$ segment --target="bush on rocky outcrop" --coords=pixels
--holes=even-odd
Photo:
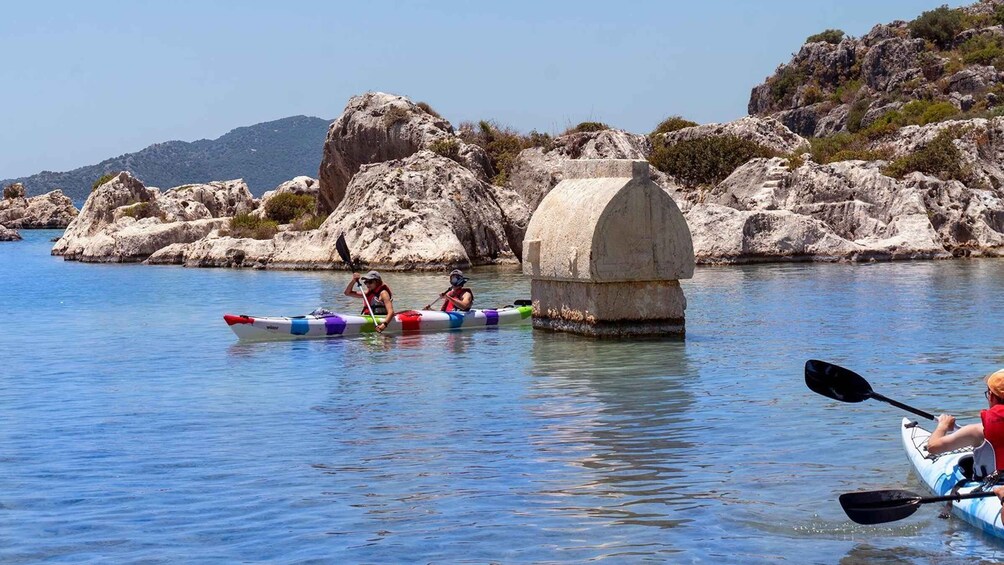
[[[154,204],[150,202],[139,202],[122,209],[122,215],[134,218],[138,220],[146,218],[157,217],[161,217],[162,215]]]
[[[429,145],[428,149],[439,155],[446,157],[463,165],[463,161],[460,155],[460,144],[457,139],[444,137],[434,141]]]
[[[972,37],[965,41],[959,46],[959,50],[962,55],[962,63],[969,65],[993,65],[999,68],[1003,65],[1001,60],[1004,55],[1004,38],[995,35],[983,34],[979,34]]]
[[[951,47],[955,38],[965,27],[965,13],[959,9],[951,9],[945,4],[933,10],[926,11],[908,24],[909,29],[912,37],[924,39],[933,43],[941,49],[947,49]]]
[[[838,29],[828,29],[824,31],[810,36],[806,39],[805,43],[809,43],[824,42],[832,44],[839,44],[846,34],[843,31]]]
[[[587,121],[579,123],[575,126],[568,129],[564,132],[565,135],[575,133],[586,133],[607,130],[611,129],[610,126],[601,122]]]
[[[699,138],[658,146],[652,152],[648,159],[657,169],[670,175],[688,186],[714,185],[722,181],[741,165],[756,157],[776,157],[775,152],[752,141],[733,135],[724,135]]]
[[[962,154],[953,142],[965,133],[959,128],[949,127],[939,133],[924,147],[910,154],[897,159],[884,169],[883,173],[896,178],[901,178],[912,172],[920,172],[937,177],[943,180],[958,180],[964,182],[969,181],[971,176],[969,172],[962,162]]]
[[[247,213],[243,213],[235,216],[230,220],[228,229],[221,231],[221,235],[228,235],[235,238],[247,238],[263,240],[268,239],[272,239],[278,231],[278,222],[273,220],[258,218]]]
[[[316,209],[317,202],[315,197],[305,194],[300,195],[289,192],[276,195],[267,202],[265,208],[265,216],[269,219],[282,224],[286,224],[306,215],[313,213]]]
[[[697,123],[686,119],[678,115],[674,115],[667,118],[658,124],[654,130],[650,134],[650,136],[656,136],[660,134],[667,133],[690,127],[697,126]]]
[[[869,148],[869,141],[867,135],[857,135],[845,133],[840,133],[830,137],[814,138],[810,140],[811,147],[810,152],[812,160],[817,163],[824,164],[840,161],[851,160],[888,160],[891,156],[891,152],[887,150],[874,150]]]
[[[805,81],[807,76],[805,72],[793,66],[785,66],[775,76],[770,83],[770,95],[775,104],[782,105],[788,101],[795,92]]]
[[[437,118],[442,118],[442,116],[436,111],[427,103],[422,101],[416,103],[416,107],[417,106],[427,113]]]
[[[3,192],[3,198],[7,199],[24,198],[26,195],[26,191],[22,183],[14,183],[4,187]]]
[[[533,131],[524,136],[512,127],[500,124],[494,121],[482,120],[476,125],[470,122],[461,123],[458,131],[460,138],[463,142],[481,147],[488,155],[494,174],[492,183],[499,186],[505,185],[520,151],[533,147],[543,147],[546,151],[550,149],[553,141],[551,136]]]
[[[117,173],[107,173],[98,178],[92,185],[92,192],[105,183],[114,178],[119,174]]]

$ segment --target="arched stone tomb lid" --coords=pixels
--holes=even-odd
[[[649,164],[644,160],[573,160],[566,163],[563,180],[544,198],[531,218],[524,241],[524,273],[536,279],[609,282],[675,280],[693,277],[694,255],[691,234],[682,213],[670,195],[650,179]]]

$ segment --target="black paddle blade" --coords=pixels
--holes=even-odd
[[[919,509],[921,502],[921,498],[912,492],[901,490],[884,490],[876,491],[840,494],[839,501],[843,509],[849,518],[856,523],[866,525],[880,524],[899,520],[908,517]]]
[[[807,387],[819,394],[842,402],[857,403],[873,397],[873,391],[870,385],[863,377],[848,369],[824,361],[810,360],[805,363],[805,380]]]
[[[347,244],[344,238],[344,234],[340,234],[336,241],[335,247],[337,252],[341,259],[350,269],[355,270]]]

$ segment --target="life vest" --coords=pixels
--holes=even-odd
[[[387,313],[386,305],[379,298],[382,291],[386,290],[391,298],[392,300],[392,293],[389,287],[385,284],[381,282],[380,286],[370,291],[367,290],[364,295],[364,300],[370,305],[373,315],[386,315]],[[363,315],[370,315],[369,309],[364,306],[362,312]]]
[[[985,444],[976,449],[981,451],[984,459],[990,459],[985,455],[992,453],[996,467],[991,472],[998,470],[1004,470],[1004,404],[998,404],[987,410],[983,410],[980,414],[984,429]]]
[[[463,287],[456,289],[452,289],[447,292],[447,296],[451,297],[459,301],[463,297],[465,293],[471,293],[471,305],[473,305],[474,294],[470,289]],[[445,299],[440,311],[449,312],[460,309],[451,302]],[[466,309],[469,310],[470,306]]]

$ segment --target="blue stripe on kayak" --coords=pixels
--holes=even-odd
[[[307,335],[309,327],[308,321],[304,319],[293,319],[291,325],[291,335]]]
[[[458,312],[446,312],[449,317],[450,328],[453,329],[460,328],[462,325],[465,318],[465,314]]]
[[[344,331],[347,325],[345,320],[338,316],[328,316],[324,320],[326,335],[341,335]]]
[[[499,316],[497,310],[483,310],[484,313],[487,319],[485,324],[488,326],[497,326],[499,321]]]

